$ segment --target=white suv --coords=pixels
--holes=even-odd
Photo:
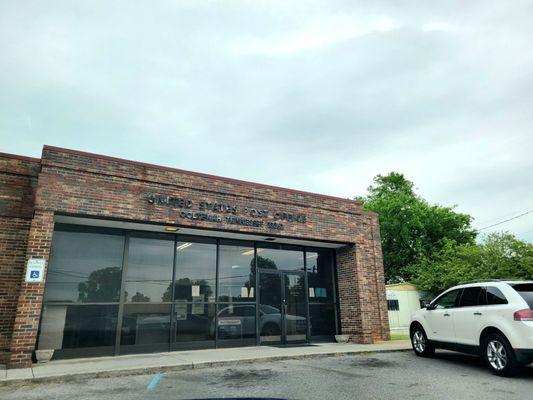
[[[439,348],[481,355],[494,373],[498,375],[507,376],[515,374],[521,366],[533,362],[533,281],[484,281],[460,285],[447,290],[426,306],[413,315],[410,327],[410,334],[413,349],[418,356],[427,357],[433,355],[435,348]]]

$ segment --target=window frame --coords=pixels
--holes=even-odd
[[[452,289],[447,291],[443,293],[434,300],[432,301],[430,305],[432,310],[437,310],[435,309],[443,310],[457,308],[461,297],[463,288],[455,288],[457,289]],[[458,292],[457,296],[455,300],[455,303],[453,307],[441,308],[437,308],[437,305],[440,300],[451,293],[453,292]]]
[[[494,286],[485,286],[486,306],[499,306],[508,305],[509,303],[509,301],[505,295],[498,287]],[[505,301],[506,302],[491,304],[489,304],[489,300],[488,296],[489,292],[489,288],[497,290],[503,297],[503,298]]]
[[[468,287],[463,287],[456,308],[460,308],[477,307],[484,305],[485,304],[480,304],[480,300],[481,296],[485,289],[485,302],[486,300],[486,287],[482,286],[470,286]],[[463,297],[466,291],[470,289],[478,289],[477,300],[477,304],[471,305],[462,305]]]
[[[257,248],[277,248],[283,250],[299,250],[303,258],[303,270],[289,270],[285,272],[301,273],[305,278],[307,333],[307,341],[322,339],[312,335],[310,324],[311,314],[309,306],[315,306],[319,308],[332,308],[334,324],[331,328],[335,333],[339,333],[338,291],[337,266],[336,253],[334,249],[318,247],[304,246],[282,245],[259,241],[239,240],[206,236],[183,235],[178,233],[164,233],[138,230],[58,223],[54,228],[54,235],[56,231],[111,234],[121,236],[123,240],[120,285],[120,293],[117,301],[103,302],[64,302],[42,301],[42,307],[61,305],[97,306],[111,305],[119,307],[116,319],[116,331],[114,345],[105,347],[107,355],[127,354],[121,351],[121,347],[128,346],[121,343],[125,309],[145,304],[153,307],[166,305],[170,307],[170,337],[169,346],[171,350],[179,350],[180,342],[172,340],[178,326],[175,320],[176,306],[175,292],[171,290],[171,301],[134,302],[125,300],[125,292],[128,274],[131,238],[143,238],[166,239],[173,242],[173,254],[171,270],[171,282],[174,288],[179,263],[176,246],[179,242],[188,241],[214,244],[216,248],[215,269],[215,300],[211,302],[207,301],[185,301],[188,311],[193,304],[214,307],[215,313],[214,321],[215,327],[214,347],[227,347],[226,339],[219,343],[218,332],[218,311],[231,304],[238,307],[254,306],[255,312],[256,335],[254,345],[260,345],[259,323],[260,319],[261,305],[259,295],[259,269],[257,265]],[[244,247],[253,249],[253,254],[251,258],[255,272],[255,278],[254,297],[246,301],[232,301],[220,300],[220,253],[223,245]],[[325,252],[330,259],[328,268],[331,282],[332,301],[314,303],[309,300],[307,258],[307,252]],[[56,358],[69,358],[87,355],[86,348],[81,347],[72,349],[56,349]],[[41,321],[37,338],[37,349],[41,332],[42,321]]]

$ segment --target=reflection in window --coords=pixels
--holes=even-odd
[[[330,336],[335,334],[335,324],[334,317],[335,319],[334,304],[310,304],[309,309],[311,329],[311,336],[318,336],[325,335]]]
[[[489,286],[486,288],[486,292],[487,304],[489,305],[508,304],[507,300],[503,294],[498,288]],[[522,293],[518,292],[522,295],[524,294]]]
[[[253,246],[232,245],[228,244],[221,244],[219,248],[219,301],[247,301],[251,302],[255,301],[255,283],[256,277],[254,265],[254,250]]]
[[[259,325],[260,339],[261,343],[274,343],[281,342],[282,323],[281,318],[281,313],[280,308],[268,305],[261,304],[259,307]]]
[[[302,249],[290,246],[278,245],[260,245],[262,246],[257,248],[258,262],[258,268],[266,269],[287,270],[304,270],[303,250]]]
[[[326,303],[333,302],[333,280],[332,259],[330,251],[324,250],[325,251],[307,252],[306,257],[308,276],[309,301],[315,303]]]
[[[176,300],[197,301],[215,301],[216,271],[216,241],[212,240],[203,240],[200,242],[197,238],[195,241],[189,240],[178,241],[176,247],[176,270],[174,294]]]
[[[127,345],[147,346],[161,344],[160,348],[163,348],[169,344],[170,324],[170,314],[171,306],[167,304],[126,304],[124,308],[123,324],[121,334],[121,346]]]
[[[460,299],[459,307],[465,307],[476,306],[480,305],[480,296],[482,292],[482,287],[469,287],[464,289]],[[483,298],[483,303],[485,300]]]
[[[218,305],[218,338],[223,346],[225,342],[230,342],[234,345],[238,345],[255,344],[256,332],[256,305],[240,304],[235,304]]]
[[[176,329],[174,339],[175,342],[206,341],[213,341],[215,332],[214,320],[215,312],[215,305],[202,303],[182,304],[177,303],[175,306],[175,311]]]
[[[53,238],[38,345],[40,349],[48,348],[62,350],[55,353],[61,357],[103,354],[113,354],[116,341],[121,279],[124,278],[125,300],[120,333],[121,353],[152,351],[165,351],[169,348],[213,347],[216,334],[220,346],[255,345],[257,328],[262,341],[280,342],[282,324],[289,339],[305,338],[307,331],[307,296],[309,302],[312,336],[335,334],[335,320],[333,259],[331,251],[315,249],[306,253],[308,292],[305,285],[304,274],[284,277],[282,286],[281,275],[266,271],[304,271],[304,250],[297,247],[267,244],[257,248],[257,267],[263,270],[261,288],[261,306],[256,309],[256,273],[253,243],[224,240],[219,240],[218,257],[218,299],[216,299],[217,255],[217,240],[213,239],[150,233],[130,232],[124,275],[122,270],[125,236],[117,230],[69,226],[58,224]],[[286,295],[288,320],[281,324],[282,289]],[[259,318],[256,326],[256,310]]]
[[[45,305],[43,309],[38,345],[39,349],[62,349],[98,347],[110,347],[115,345],[116,326],[118,310],[118,305]]]
[[[87,232],[81,232],[65,228],[65,230],[56,230],[54,233],[44,298],[44,302],[119,302],[122,262],[124,247],[124,240],[123,236],[91,230]]]
[[[286,274],[284,279],[285,289],[284,287],[286,304],[285,311],[285,329],[287,337],[287,340],[306,340],[307,322],[307,317],[306,300],[304,276],[303,274]]]
[[[443,309],[452,308],[456,307],[457,303],[458,296],[461,290],[462,289],[458,289],[451,291],[443,295],[437,300],[435,304],[435,308],[439,309]]]
[[[160,239],[152,237],[130,237],[129,244],[128,263],[125,286],[125,300],[128,302],[154,302],[171,301],[171,288],[174,253],[173,248],[174,240]]]

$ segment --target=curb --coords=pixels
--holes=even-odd
[[[20,379],[4,380],[0,381],[0,387],[18,387],[31,384],[48,383],[57,383],[78,382],[90,379],[95,379],[121,377],[139,375],[145,375],[169,372],[230,366],[234,366],[242,364],[257,364],[267,362],[290,360],[334,357],[358,354],[383,353],[400,352],[411,351],[411,348],[405,349],[363,350],[356,350],[341,352],[334,352],[310,354],[278,356],[269,356],[258,358],[241,359],[231,360],[194,362],[187,364],[138,368],[92,372],[83,372],[79,373],[45,377],[24,378]]]

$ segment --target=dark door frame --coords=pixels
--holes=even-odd
[[[305,271],[297,270],[279,270],[259,269],[258,267],[257,272],[258,277],[257,281],[258,283],[257,300],[259,309],[262,305],[261,300],[261,288],[260,286],[262,274],[275,275],[279,275],[280,285],[279,290],[281,305],[280,313],[281,317],[281,334],[280,332],[281,340],[279,344],[284,345],[294,343],[309,343],[309,334],[310,328],[309,324],[310,320],[309,313],[307,281],[307,275]],[[304,277],[304,294],[305,310],[306,327],[305,334],[306,338],[302,341],[289,341],[287,338],[287,324],[286,320],[287,314],[286,304],[287,298],[285,281],[288,275],[294,275]],[[272,343],[260,343],[261,332],[259,318],[257,322],[258,326],[258,334],[257,336],[259,344],[263,344],[267,345]]]

